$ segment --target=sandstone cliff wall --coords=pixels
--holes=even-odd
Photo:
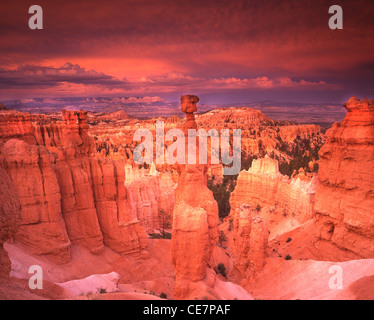
[[[17,190],[6,171],[0,167],[0,238],[0,280],[8,278],[11,270],[11,262],[7,253],[3,247],[4,242],[13,237],[16,232],[17,232],[19,227],[20,209],[21,208]]]
[[[130,165],[125,165],[126,177],[125,186],[128,193],[129,201],[132,211],[133,216],[137,218],[148,234],[149,233],[154,233],[158,230],[165,228],[166,225],[171,225],[175,200],[175,184],[173,180],[171,172],[165,172],[161,173],[157,171],[153,165],[148,173],[144,169],[139,169]],[[164,222],[168,220],[168,224]]]
[[[338,248],[347,252],[347,257],[374,258],[374,128],[374,100],[367,100],[361,101],[353,96],[345,105],[348,112],[341,123],[335,123],[332,128],[327,131],[327,141],[320,151],[318,182],[315,199],[316,221],[314,231],[316,238],[322,246],[324,242],[332,243]]]
[[[277,160],[266,157],[257,160],[253,160],[251,168],[247,171],[241,171],[238,178],[236,187],[230,198],[231,212],[233,212],[244,203],[252,205],[254,207],[258,205],[262,207],[267,206],[275,206],[279,209],[281,208],[287,211],[301,223],[313,218],[314,214],[313,209],[313,201],[314,197],[316,180],[315,178],[310,181],[303,181],[298,178],[290,179],[279,172]]]
[[[8,173],[18,192],[21,205],[21,219],[19,231],[16,233],[15,238],[31,249],[32,253],[49,255],[50,257],[59,262],[66,262],[71,258],[70,241],[66,231],[65,222],[62,217],[61,204],[61,194],[55,170],[53,168],[54,159],[52,154],[48,152],[47,148],[28,144],[22,140],[10,139],[1,149],[1,163]]]
[[[266,251],[269,236],[268,227],[261,217],[256,216],[256,211],[252,209],[250,205],[246,204],[242,204],[232,215],[233,223],[233,243],[230,251],[232,252],[234,268],[239,271],[241,279],[244,279],[252,281],[265,265]]]
[[[14,237],[35,253],[46,255],[57,262],[68,262],[71,257],[71,243],[81,245],[96,253],[102,252],[104,244],[121,253],[138,252],[145,247],[146,233],[133,211],[125,184],[125,172],[123,158],[104,157],[94,153],[94,141],[88,134],[87,113],[83,111],[63,111],[62,116],[63,122],[33,123],[27,114],[23,116],[17,113],[16,118],[12,120],[8,116],[0,119],[1,138],[0,151],[0,164],[8,173],[20,196],[21,210],[21,227]]]

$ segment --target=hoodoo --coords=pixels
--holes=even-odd
[[[203,288],[207,285],[203,281],[207,279],[208,274],[212,276],[212,252],[218,238],[218,207],[211,191],[207,188],[206,165],[199,164],[191,165],[187,164],[180,167],[181,173],[178,186],[176,192],[176,201],[173,213],[172,244],[171,252],[175,275],[174,299],[187,299],[202,298],[206,293]],[[197,111],[196,104],[199,100],[197,96],[189,95],[181,96],[182,110],[187,115],[184,130],[193,129],[197,128],[193,112]]]
[[[374,258],[374,128],[374,100],[360,100],[353,96],[345,105],[348,112],[341,123],[335,123],[331,129],[327,131],[327,141],[320,151],[318,182],[315,198],[316,221],[314,231],[317,238],[317,245],[320,250],[327,251],[332,243],[335,247],[334,252],[341,248],[341,259],[364,258]]]

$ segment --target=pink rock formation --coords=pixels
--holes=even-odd
[[[61,196],[60,189],[55,172],[52,167],[55,160],[53,155],[44,147],[40,147],[28,144],[22,140],[10,139],[1,149],[1,162],[11,178],[18,192],[21,205],[22,206],[20,228],[15,237],[19,241],[30,248],[34,254],[43,254],[48,255],[55,260],[59,262],[66,262],[71,259],[70,241],[66,232],[65,223],[62,217],[61,206]]]
[[[19,227],[20,204],[17,191],[15,187],[7,173],[0,167],[0,237],[0,279],[4,278],[8,278],[11,270],[11,263],[7,253],[3,247],[4,242],[14,236],[17,231]]]
[[[140,225],[139,220],[133,214],[129,201],[127,191],[125,187],[125,171],[123,158],[115,161],[109,158],[105,159],[93,158],[90,160],[92,175],[95,203],[100,227],[104,237],[104,243],[111,248],[120,253],[127,253],[138,252],[146,246],[145,242],[146,236],[144,229]]]
[[[208,266],[213,267],[211,259],[213,250],[218,238],[217,222],[218,224],[218,207],[216,202],[213,197],[212,193],[207,187],[206,166],[202,165],[189,165],[181,166],[181,174],[176,193],[176,202],[173,214],[173,230],[171,254],[174,267],[175,275],[174,299],[182,299],[195,298],[190,295],[199,294],[204,295],[203,291],[196,293],[196,288],[201,286],[201,282],[207,277],[208,271]],[[186,95],[181,97],[182,107],[182,111],[186,112],[187,118],[185,130],[197,127],[193,114],[196,110],[196,104],[199,99],[195,96]]]
[[[272,121],[268,118],[259,110],[246,107],[236,108],[232,107],[230,108],[218,108],[205,113],[197,117],[197,121],[200,125],[205,122],[209,122],[219,126],[225,126],[228,124],[232,124],[237,127],[244,125],[252,127],[256,127],[260,125],[264,121]]]
[[[325,242],[331,243],[346,252],[344,257],[369,258],[374,258],[374,123],[374,100],[366,100],[361,101],[353,96],[345,105],[348,112],[341,123],[335,123],[332,128],[327,131],[327,141],[320,151],[318,182],[315,199],[316,221],[314,231],[318,241],[317,245],[323,247]]]
[[[302,125],[280,126],[279,129],[279,134],[283,141],[287,141],[290,142],[297,138],[298,135],[301,139],[305,138],[309,138],[314,134],[316,134],[320,132],[320,126],[311,124],[310,125],[304,124]]]
[[[35,143],[34,132],[34,128],[32,124],[31,117],[30,113],[23,113],[12,110],[5,111],[0,111],[0,140],[5,140],[5,141],[9,139],[14,138],[22,139],[30,143]]]
[[[153,233],[163,228],[163,219],[166,218],[170,223],[172,218],[175,199],[175,189],[171,174],[168,171],[161,174],[152,166],[153,170],[147,174],[130,165],[126,165],[126,179],[125,184],[133,214],[140,222],[140,223],[145,229],[147,233]]]
[[[63,216],[69,237],[72,242],[86,247],[94,253],[100,253],[103,249],[103,238],[98,221],[93,192],[89,157],[93,149],[93,141],[88,135],[87,112],[83,111],[69,111],[63,110],[62,113],[64,124],[60,125],[41,126],[39,131],[42,136],[42,141],[37,134],[37,140],[39,144],[43,143],[52,151],[57,153],[56,167],[55,167],[58,183],[61,187],[62,209]]]
[[[234,262],[234,266],[240,273],[242,279],[253,280],[254,277],[261,271],[265,264],[266,250],[269,234],[267,224],[260,217],[256,216],[250,205],[246,204],[242,204],[239,208],[237,208],[233,217],[233,246],[232,251]]]
[[[321,128],[317,125],[296,125],[292,122],[282,121],[275,121],[265,116],[261,111],[246,107],[236,108],[232,107],[212,110],[197,116],[197,122],[200,127],[213,128],[220,130],[226,128],[237,129],[241,129],[242,153],[249,155],[262,155],[263,151],[268,154],[275,152],[278,157],[286,157],[280,150],[281,147],[284,148],[284,144],[291,145],[296,138],[307,139],[313,141],[320,146],[321,132]],[[310,146],[313,147],[314,143]]]
[[[231,212],[235,212],[243,203],[247,203],[253,206],[275,206],[279,209],[282,208],[296,218],[299,223],[303,223],[308,220],[313,218],[314,214],[313,209],[313,201],[316,181],[315,178],[309,181],[302,181],[298,178],[290,180],[287,176],[284,176],[279,172],[277,160],[266,157],[257,160],[253,160],[251,168],[247,171],[241,171],[238,178],[236,187],[230,198]]]
[[[121,111],[117,111],[107,114],[96,116],[95,119],[102,120],[108,120],[106,121],[115,120],[125,120],[130,118],[128,114],[123,110],[119,110]]]
[[[145,232],[133,212],[124,183],[125,179],[124,162],[121,157],[102,158],[94,154],[94,140],[88,135],[87,111],[68,111],[62,110],[62,124],[39,119],[39,123],[32,123],[29,116],[17,114],[15,121],[9,118],[10,128],[1,131],[0,157],[4,167],[10,176],[19,194],[22,207],[21,216],[21,226],[15,238],[28,247],[32,253],[46,255],[58,262],[68,262],[71,257],[71,243],[81,245],[87,248],[93,253],[102,253],[105,244],[120,253],[137,252],[145,247]],[[25,130],[14,129],[25,125]],[[1,122],[0,127],[6,128]],[[8,139],[14,136],[18,139]]]

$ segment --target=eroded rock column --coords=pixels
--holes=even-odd
[[[172,244],[171,252],[172,262],[174,266],[175,276],[174,299],[187,299],[202,298],[204,290],[199,290],[206,284],[203,284],[207,277],[209,268],[213,267],[212,258],[212,252],[218,238],[218,207],[211,191],[207,188],[206,165],[200,164],[187,164],[179,166],[181,173],[178,186],[176,192],[176,202],[173,213]],[[188,129],[197,129],[194,114],[197,110],[196,104],[199,100],[198,96],[188,95],[181,96],[181,103],[182,111],[186,113],[186,121],[184,129],[185,136],[187,141]]]
[[[241,278],[252,281],[263,268],[266,261],[266,249],[268,241],[269,232],[268,231],[268,227],[261,217],[255,215],[255,212],[250,205],[245,203],[236,209],[233,219],[234,234],[233,239],[233,246],[232,251],[234,263],[234,268],[239,271]]]
[[[321,149],[319,153],[320,157],[317,188],[315,198],[315,204],[316,218],[314,231],[317,241],[316,245],[320,251],[325,252],[329,251],[333,254],[340,249],[345,259],[374,258],[374,123],[374,100],[360,100],[353,96],[344,106],[348,111],[342,123],[336,123],[326,132],[327,142]],[[331,252],[331,244],[336,248]]]

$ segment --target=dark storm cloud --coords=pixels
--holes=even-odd
[[[107,86],[117,86],[124,85],[126,82],[115,79],[111,76],[91,70],[87,70],[76,64],[67,63],[59,68],[30,65],[21,66],[13,70],[0,69],[0,89],[4,89],[34,87],[43,87],[47,88],[54,87],[64,82],[79,84],[85,84],[89,85],[96,84]]]

